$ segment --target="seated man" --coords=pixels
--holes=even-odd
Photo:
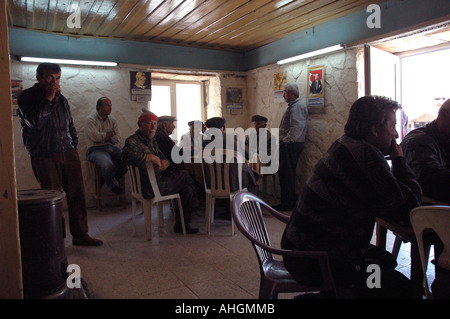
[[[203,147],[207,147],[210,143],[214,142],[214,147],[219,147],[225,149],[230,148],[242,154],[242,159],[244,159],[244,152],[243,147],[239,147],[238,139],[237,135],[232,136],[225,132],[225,119],[221,117],[215,117],[208,119],[205,123],[207,129],[204,134]],[[242,163],[242,187],[253,193],[257,194],[257,182],[253,172],[246,163]],[[230,166],[230,187],[233,192],[239,189],[238,173],[236,168],[233,169],[237,163]],[[232,142],[231,146],[226,144]],[[217,141],[216,142],[216,138],[221,140]]]
[[[421,203],[421,188],[403,156],[401,147],[395,141],[398,136],[395,128],[397,103],[384,97],[366,96],[357,100],[351,107],[344,135],[335,141],[313,169],[301,197],[298,201],[282,237],[281,245],[283,249],[328,251],[331,267],[337,286],[353,287],[352,291],[355,297],[370,298],[410,298],[419,297],[409,280],[399,272],[395,271],[396,263],[391,254],[370,244],[376,217],[387,218],[401,222],[409,223],[409,212]],[[287,269],[297,281],[303,284],[317,284],[322,280],[318,263],[314,260],[288,257],[283,260]],[[380,288],[369,289],[367,282],[369,274],[368,267],[371,263],[380,267]],[[392,171],[385,158],[386,154],[391,156],[392,162]]]
[[[450,98],[440,107],[437,119],[430,123],[424,127],[413,130],[405,137],[401,145],[408,163],[415,173],[422,188],[424,196],[450,203]]]
[[[138,125],[139,129],[132,135],[126,139],[125,144],[122,150],[122,159],[125,164],[139,167],[143,197],[149,199],[154,197],[147,172],[146,167],[146,162],[152,162],[154,166],[155,170],[156,179],[162,195],[178,193],[180,194],[184,216],[184,220],[187,233],[197,233],[199,229],[190,227],[191,213],[195,203],[195,187],[192,179],[186,171],[168,170],[169,162],[165,157],[159,148],[158,144],[154,138],[157,129],[158,117],[154,114],[144,109],[138,120]],[[178,209],[174,228],[174,232],[181,233],[182,229],[181,221]]]
[[[87,139],[90,144],[86,152],[86,158],[100,167],[102,176],[105,181],[107,186],[116,194],[121,194],[125,191],[119,187],[119,181],[127,171],[126,165],[124,165],[121,159],[121,150],[118,146],[121,141],[121,137],[117,122],[111,115],[112,105],[112,101],[105,96],[97,100],[96,108],[96,112],[88,116],[85,125],[85,130]]]
[[[169,161],[171,169],[176,169],[183,168],[183,163],[176,164],[172,158],[171,152],[173,147],[178,148],[175,143],[170,136],[173,132],[175,128],[174,122],[178,120],[173,116],[160,116],[158,119],[158,126],[154,138],[158,144],[161,151],[164,155],[167,160]],[[177,150],[177,155],[179,152]]]
[[[251,160],[254,154],[258,154],[260,157],[261,162],[262,160],[260,154],[264,154],[266,156],[271,156],[272,146],[272,141],[275,141],[275,138],[267,128],[267,117],[259,115],[252,116],[251,121],[253,123],[255,131],[245,137],[245,157],[247,160]],[[263,136],[261,132],[265,132],[266,138],[265,149],[260,149],[260,143],[264,143],[263,138],[262,137],[260,142],[260,136]],[[257,174],[261,174],[259,167],[253,164],[254,165],[250,165]],[[261,165],[265,165],[270,166],[270,161],[268,162],[262,162]]]
[[[178,144],[178,147],[181,149],[186,148],[191,150],[191,155],[193,156],[197,155],[201,155],[202,146],[203,138],[203,134],[206,128],[202,121],[194,120],[196,121],[189,121],[188,124],[189,128],[189,132],[182,135]]]
[[[450,99],[444,102],[440,108],[436,120],[423,127],[411,131],[404,139],[402,143],[402,148],[408,163],[415,173],[422,188],[424,196],[448,203],[450,203]],[[450,298],[450,271],[443,268],[436,263],[436,278],[431,287],[435,298]],[[441,241],[438,239],[434,241],[435,260],[437,260],[442,251],[443,246]]]

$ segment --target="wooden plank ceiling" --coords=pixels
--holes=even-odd
[[[70,35],[135,40],[243,52],[265,45],[287,36],[360,10],[365,10],[369,4],[382,2],[382,0],[266,0],[79,0],[7,0],[8,26],[31,30]],[[68,28],[67,21],[77,22],[73,17],[75,5],[80,9],[80,28]]]

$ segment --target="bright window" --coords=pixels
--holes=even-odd
[[[149,109],[158,116],[169,115],[177,117],[176,128],[171,136],[171,138],[177,143],[182,135],[189,131],[188,122],[190,121],[203,119],[202,112],[202,84],[198,82],[182,82],[174,81],[152,80],[152,99],[149,103]]]

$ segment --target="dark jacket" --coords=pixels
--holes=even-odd
[[[409,165],[413,170],[416,175],[425,195],[446,202],[450,202],[450,173],[449,164],[450,145],[440,138],[437,129],[437,123],[434,121],[424,127],[413,130],[405,137],[401,145],[405,156]]]
[[[21,121],[23,142],[27,150],[31,157],[50,157],[52,153],[59,153],[68,151],[77,148],[78,142],[78,137],[71,114],[69,104],[66,98],[62,95],[59,96],[57,107],[52,106],[52,102],[45,98],[45,91],[39,87],[37,82],[33,87],[24,90],[18,98],[19,112],[19,116]]]
[[[178,164],[173,161],[172,156],[172,150],[175,146],[176,152],[178,154],[182,154],[181,150],[179,148],[175,143],[170,137],[170,136],[165,133],[162,128],[158,127],[155,134],[154,138],[158,145],[165,158],[170,162],[170,170],[183,168],[184,165],[181,163]]]
[[[334,271],[345,275],[341,278],[336,278],[338,282],[343,281],[346,276],[352,277],[352,273],[364,258],[364,253],[369,247],[375,223],[377,217],[406,222],[409,222],[409,212],[421,203],[421,189],[412,171],[408,166],[404,157],[393,158],[391,170],[381,151],[365,141],[352,139],[345,135],[337,140],[315,166],[286,228],[281,243],[283,248],[299,250],[320,250],[329,252],[331,265]],[[298,268],[308,265],[299,261]],[[309,270],[304,270],[304,275],[309,276]],[[297,265],[294,260],[290,265]],[[290,272],[292,268],[286,265]],[[297,278],[301,283],[303,278]]]

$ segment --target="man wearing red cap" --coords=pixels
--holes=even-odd
[[[176,193],[180,194],[184,216],[185,225],[187,233],[197,233],[198,229],[190,226],[192,208],[195,203],[195,187],[194,182],[190,176],[184,171],[180,171],[166,170],[170,165],[168,161],[161,151],[154,137],[157,129],[158,117],[153,113],[143,108],[143,112],[138,120],[139,129],[132,135],[126,139],[125,144],[122,150],[122,159],[125,164],[139,167],[141,179],[141,185],[144,198],[153,198],[154,196],[147,173],[146,166],[146,162],[152,162],[154,166],[155,170],[156,179],[162,195],[166,195]],[[182,228],[179,213],[177,210],[176,222],[173,230],[178,233],[182,233]]]

